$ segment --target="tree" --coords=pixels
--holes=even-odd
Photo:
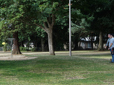
[[[20,3],[16,0],[10,0],[10,3],[9,0],[4,0],[6,1],[0,0],[0,6],[1,4],[0,10],[1,8],[0,13],[0,17],[2,25],[1,23],[1,29],[0,30],[2,35],[0,36],[4,35],[3,36],[9,35],[6,37],[10,36],[10,38],[12,34],[13,38],[15,38],[14,43],[15,49],[13,50],[13,54],[21,54],[19,47],[18,40],[18,32],[23,28],[23,24],[24,23],[20,22],[20,20],[22,17],[23,11],[22,10],[23,6],[18,4]]]
[[[83,10],[82,12],[80,8],[74,8],[74,7],[73,5],[72,12],[72,31],[71,29],[72,33],[72,42],[75,44],[74,47],[75,45],[74,50],[78,49],[78,42],[80,41],[80,37],[86,37],[91,34],[91,31],[86,28],[90,27],[91,23],[94,18],[92,14],[91,15],[83,12]]]
[[[103,33],[105,33],[109,31],[109,27],[110,29],[113,25],[113,17],[112,19],[113,15],[112,17],[113,13],[112,11],[113,5],[114,0],[113,2],[113,0],[74,0],[75,5],[72,5],[72,9],[73,8],[77,10],[80,10],[82,14],[91,17],[89,16],[93,16],[94,18],[91,22],[93,23],[90,23],[90,27],[86,27],[86,29],[92,31],[90,32],[98,33],[100,37],[99,38],[99,45],[98,49],[101,50],[103,49],[103,40],[102,42],[103,38],[102,40]],[[86,21],[88,18],[85,18]]]
[[[103,50],[103,36],[106,32],[106,35],[109,31],[109,33],[113,30],[114,26],[114,22],[113,21],[114,19],[113,14],[114,14],[113,10],[114,4],[113,6],[114,1],[112,0],[113,1],[105,0],[104,3],[99,3],[103,5],[99,6],[99,7],[94,14],[95,19],[93,21],[91,25],[92,30],[93,30],[98,33],[99,33],[99,41],[98,50]]]
[[[53,27],[55,23],[57,17],[58,19],[62,14],[60,13],[64,12],[64,5],[66,5],[69,3],[62,0],[59,1],[55,0],[37,0],[39,1],[35,0],[26,0],[28,1],[24,0],[11,0],[9,4],[8,1],[8,0],[5,1],[1,1],[1,19],[3,18],[5,19],[1,21],[5,21],[4,25],[11,25],[10,30],[11,30],[10,33],[15,32],[21,31],[20,27],[21,28],[23,28],[23,23],[26,24],[31,25],[35,25],[43,29],[48,35],[48,41],[50,54],[52,55],[56,54],[54,53],[53,44],[53,36],[52,38],[53,31]],[[3,26],[6,27],[4,31],[9,31],[6,29],[7,27],[7,26]]]
[[[22,47],[23,47],[23,44],[29,42],[27,43],[32,42],[34,45],[34,50],[36,51],[40,50],[44,51],[48,49],[45,49],[45,43],[47,43],[47,35],[44,31],[44,30],[38,27],[37,28],[34,24],[34,26],[32,26],[32,30],[28,25],[28,27],[30,31],[25,31],[27,30],[24,31],[23,29],[23,31],[19,33],[19,41]],[[40,48],[42,49],[39,49]]]
[[[64,15],[60,14],[64,12],[64,5],[66,5],[66,2],[62,0],[58,1],[59,0],[43,0],[45,1],[40,0],[36,1],[37,0],[33,0],[33,3],[31,4],[32,3],[28,4],[24,5],[24,6],[29,8],[30,9],[25,9],[26,12],[22,15],[26,17],[23,18],[30,21],[28,22],[31,23],[41,28],[47,33],[48,37],[48,44],[50,55],[55,55],[53,45],[53,38],[52,33],[53,35],[53,29],[55,22],[57,19],[58,18],[62,15],[62,16]]]

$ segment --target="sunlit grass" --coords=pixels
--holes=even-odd
[[[74,56],[71,57],[62,55],[64,56],[55,55],[57,56],[41,55],[29,55],[30,57],[35,56],[39,58],[33,60],[19,61],[0,61],[0,85],[112,85],[114,81],[114,71],[113,73],[114,68],[113,63],[109,63],[109,59],[112,57],[109,55],[92,55]]]

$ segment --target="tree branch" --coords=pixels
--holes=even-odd
[[[47,32],[47,28],[46,30],[43,26],[33,22],[31,23],[41,28],[46,32]],[[25,18],[29,19],[29,21],[33,20],[27,17]],[[30,26],[30,23],[26,23],[29,24]]]
[[[47,31],[43,26],[35,23],[32,23],[39,27],[43,29],[45,31]]]
[[[50,29],[51,26],[48,18],[47,19],[47,23]]]

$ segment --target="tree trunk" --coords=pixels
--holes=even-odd
[[[13,33],[13,38],[15,38],[15,40],[13,42],[13,50],[12,54],[21,54],[19,47],[18,38],[18,32],[14,32],[16,33]]]
[[[48,21],[44,22],[43,23],[44,26],[34,23],[36,25],[43,29],[48,35],[48,43],[50,55],[55,55],[53,47],[53,39],[52,34],[53,28],[55,21],[55,16],[56,15],[52,14],[48,17],[47,16],[47,20]]]
[[[99,34],[99,42],[98,49],[99,51],[103,50],[103,35],[101,31]]]
[[[52,29],[49,29],[47,35],[48,33],[48,43],[50,55],[55,55],[53,47],[53,38],[52,33]]]
[[[45,39],[41,38],[41,44],[42,52],[45,51],[44,48],[44,40]]]

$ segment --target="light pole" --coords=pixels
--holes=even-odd
[[[69,56],[72,56],[71,47],[71,0],[69,0]]]

